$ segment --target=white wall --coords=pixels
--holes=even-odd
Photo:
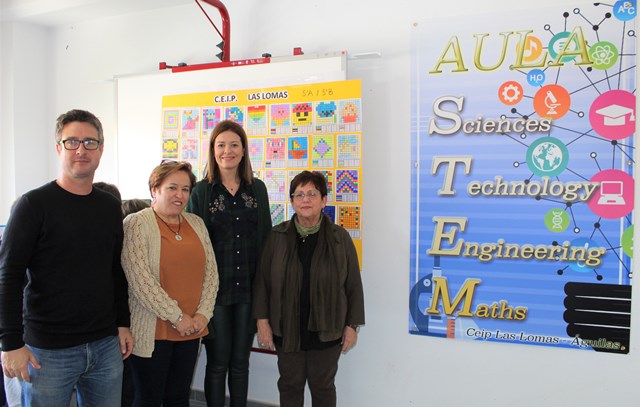
[[[276,56],[291,55],[293,47],[301,46],[307,54],[346,50],[352,53],[380,51],[383,58],[349,61],[349,79],[362,79],[364,183],[364,280],[368,323],[361,331],[358,347],[342,359],[337,379],[339,406],[577,406],[630,406],[640,404],[640,342],[636,333],[640,316],[640,302],[636,300],[633,307],[631,354],[625,356],[539,347],[446,340],[408,335],[410,152],[410,24],[430,18],[454,18],[456,14],[529,7],[534,4],[502,0],[480,1],[434,2],[419,0],[397,0],[389,4],[360,0],[330,0],[314,1],[288,0],[226,0],[232,23],[232,59],[255,57],[266,51]],[[96,180],[115,180],[115,116],[113,87],[109,79],[115,75],[155,71],[159,61],[197,63],[214,61],[218,37],[195,4],[116,18],[99,19],[56,28],[47,35],[9,40],[14,46],[39,48],[34,42],[44,42],[51,58],[37,72],[52,81],[52,102],[40,107],[47,113],[39,117],[39,143],[50,143],[55,114],[77,107],[91,110],[103,120],[106,133],[106,150]],[[252,356],[250,399],[277,403],[275,357],[258,354]],[[14,140],[16,122],[34,120],[32,112],[12,110],[7,104],[6,77],[33,94],[37,91],[20,73],[2,69],[2,142]],[[57,175],[57,165],[50,155],[50,163],[36,162],[38,183],[43,183]],[[14,198],[5,195],[5,159],[8,153],[2,150],[2,205]],[[561,0],[540,0],[538,6],[566,4],[569,11],[573,2]],[[202,363],[199,364],[193,387],[202,389]],[[16,175],[16,193],[29,189]],[[22,55],[16,48],[6,57],[4,48],[2,58]],[[4,126],[7,113],[15,128]],[[13,61],[8,69],[20,65]],[[1,213],[0,224],[7,214]]]
[[[53,122],[51,91],[52,66],[50,60],[49,45],[51,38],[51,31],[45,28],[32,25],[15,23],[3,23],[0,27],[1,34],[0,43],[1,50],[0,87],[2,95],[0,99],[0,166],[2,177],[0,207],[0,224],[6,223],[10,207],[16,197],[29,190],[39,186],[53,177],[48,167],[50,153],[54,151]]]

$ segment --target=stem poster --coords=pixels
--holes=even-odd
[[[409,308],[409,333],[461,340],[549,346],[588,351],[629,353],[632,269],[636,108],[636,1],[618,1],[612,4],[596,3],[531,10],[492,13],[415,23],[412,32],[412,103],[411,256]]]

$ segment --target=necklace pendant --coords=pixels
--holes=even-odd
[[[175,234],[175,238],[177,241],[181,241],[182,239],[182,238],[179,234]]]

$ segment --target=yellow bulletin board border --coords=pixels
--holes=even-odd
[[[289,183],[296,174],[304,170],[318,171],[325,175],[328,185],[328,195],[325,213],[348,231],[352,238],[362,267],[362,118],[361,83],[358,79],[310,84],[168,95],[162,97],[162,118],[161,129],[162,158],[190,161],[198,178],[202,178],[207,158],[211,131],[219,121],[229,119],[241,124],[247,133],[249,140],[248,152],[255,175],[267,184],[273,225],[291,218],[293,213],[289,198]]]

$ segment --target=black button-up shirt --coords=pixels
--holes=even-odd
[[[210,220],[212,227],[211,237],[217,263],[219,276],[219,288],[216,303],[222,305],[228,305],[251,302],[251,287],[256,268],[257,258],[256,231],[258,214],[256,197],[251,194],[250,189],[242,183],[235,195],[231,195],[221,183],[214,183],[212,186],[211,201],[209,205]]]

